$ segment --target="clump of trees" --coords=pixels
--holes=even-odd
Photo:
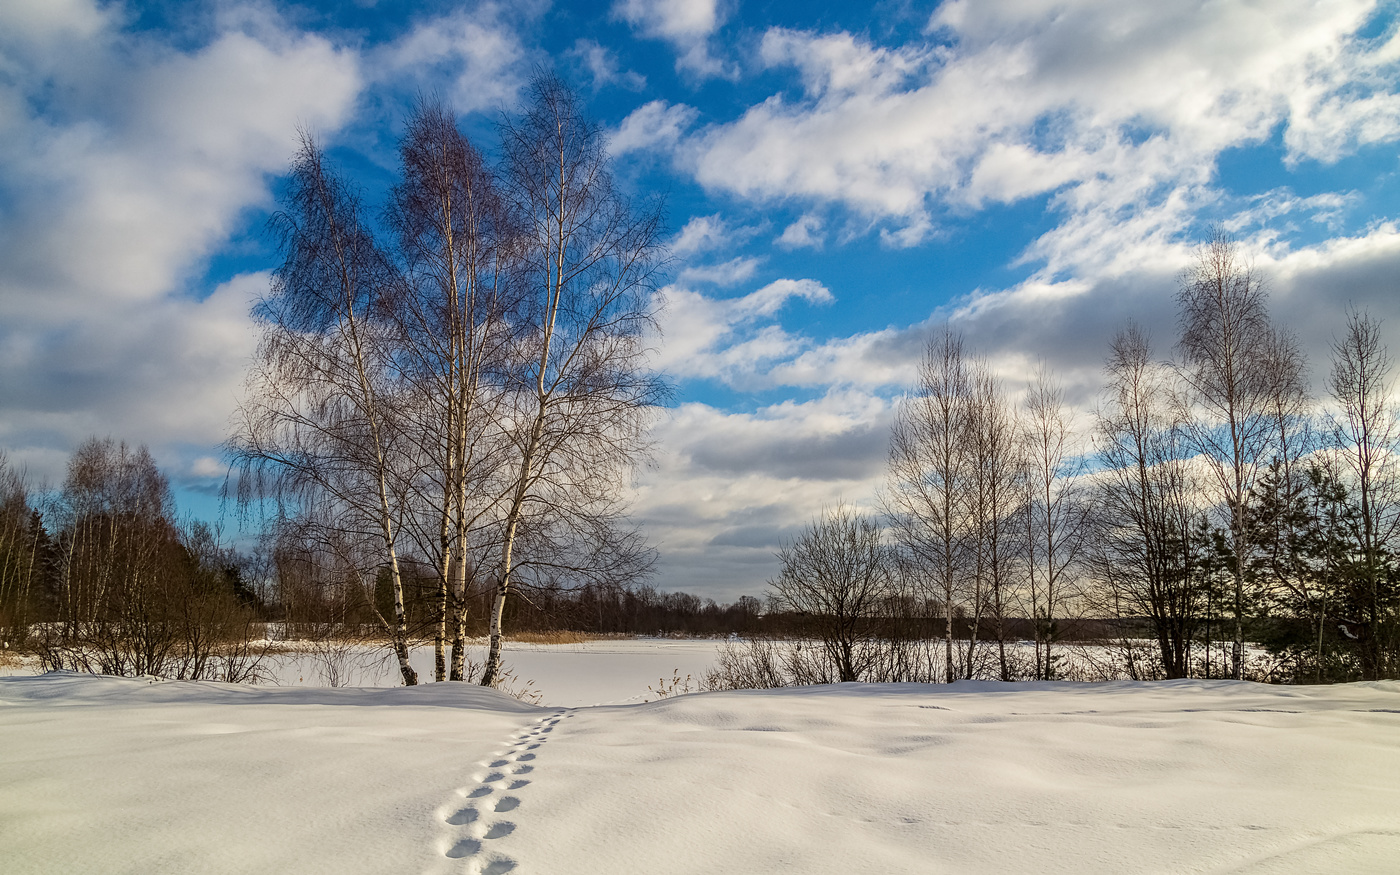
[[[129,676],[144,675],[237,682],[257,679],[264,647],[257,597],[244,581],[245,565],[206,524],[176,522],[168,483],[145,448],[94,438],[81,445],[70,460],[63,487],[40,502],[29,497],[22,474],[8,465],[0,466],[0,480],[6,487],[0,543],[0,629],[7,647],[31,649],[46,668]]]
[[[1134,628],[1157,645],[1131,673],[1147,676],[1263,677],[1314,681],[1388,678],[1400,671],[1400,602],[1397,528],[1400,433],[1390,365],[1375,319],[1353,312],[1333,350],[1329,397],[1319,405],[1307,396],[1306,364],[1294,338],[1269,322],[1263,284],[1228,237],[1218,232],[1200,250],[1197,263],[1184,275],[1179,297],[1181,330],[1176,361],[1154,361],[1145,332],[1131,325],[1115,337],[1108,365],[1109,384],[1095,435],[1101,472],[1095,478],[1094,544],[1087,576],[1096,585],[1097,609],[1121,620],[1125,651]],[[1277,660],[1273,666],[1247,668],[1246,642],[1262,643]]]
[[[584,116],[574,94],[557,78],[541,74],[531,85],[525,106],[501,120],[498,160],[487,160],[438,104],[422,102],[411,115],[400,149],[401,175],[377,224],[313,139],[304,136],[277,221],[283,259],[268,295],[254,310],[264,334],[229,451],[237,474],[237,496],[246,505],[272,501],[284,542],[299,544],[304,563],[320,561],[351,590],[376,593],[359,603],[390,636],[405,685],[418,682],[409,660],[410,602],[424,577],[434,580],[429,601],[437,680],[464,680],[466,639],[475,593],[489,588],[487,656],[479,680],[491,686],[498,676],[508,603],[522,586],[539,590],[583,583],[620,586],[639,580],[649,569],[653,554],[624,520],[620,492],[644,450],[645,426],[665,387],[646,367],[643,337],[652,326],[650,301],[664,258],[660,204],[633,202],[612,183],[602,130]]]
[[[1016,405],[990,367],[947,327],[933,335],[920,365],[917,388],[899,406],[893,429],[881,525],[844,507],[829,511],[779,554],[784,568],[770,583],[769,608],[804,620],[790,626],[807,644],[766,639],[727,652],[708,684],[761,686],[841,680],[903,680],[1214,677],[1320,682],[1400,676],[1400,425],[1391,364],[1375,319],[1353,312],[1333,350],[1328,399],[1309,398],[1305,359],[1295,338],[1269,320],[1266,284],[1226,234],[1216,231],[1181,278],[1176,356],[1158,358],[1147,331],[1130,323],[1113,338],[1105,365],[1106,386],[1091,424],[1077,429],[1058,384],[1041,367]]]

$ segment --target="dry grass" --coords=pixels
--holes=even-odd
[[[586,633],[568,630],[555,630],[551,631],[523,632],[511,634],[507,633],[505,637],[509,641],[520,643],[546,645],[559,645],[582,644],[592,640],[598,640],[604,636],[591,635]]]

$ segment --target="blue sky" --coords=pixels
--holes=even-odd
[[[840,4],[617,0],[613,3],[96,3],[91,0],[13,0],[0,6],[0,445],[36,477],[59,481],[68,453],[92,433],[150,444],[189,510],[215,516],[223,467],[218,452],[255,338],[247,311],[275,263],[262,232],[299,125],[315,130],[372,201],[392,178],[399,125],[415,94],[438,93],[489,151],[494,117],[514,104],[534,69],[555,69],[575,85],[609,135],[619,179],[636,194],[666,193],[674,254],[657,360],[678,390],[653,432],[658,454],[636,483],[635,516],[661,552],[658,585],[727,599],[761,590],[780,542],[837,499],[872,507],[882,480],[888,422],[931,329],[950,320],[1016,392],[1042,359],[1061,376],[1081,414],[1092,410],[1108,336],[1129,317],[1147,325],[1165,357],[1174,337],[1172,294],[1196,242],[1213,222],[1228,227],[1271,284],[1273,315],[1304,340],[1318,390],[1347,305],[1370,308],[1400,355],[1400,47],[1394,6],[1358,0],[1140,4],[1101,0]]]

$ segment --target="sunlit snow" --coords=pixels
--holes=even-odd
[[[426,684],[412,690],[246,686],[59,675],[0,677],[0,870],[29,873],[415,872],[628,873],[752,872],[853,873],[1393,872],[1400,857],[1400,682],[1285,688],[1226,681],[1084,684],[857,685],[691,695],[644,703],[569,708],[552,702],[636,700],[636,678],[608,681],[614,666],[582,652],[535,661],[536,686],[558,697],[541,708],[465,684]],[[654,648],[649,676],[671,676],[678,653]]]

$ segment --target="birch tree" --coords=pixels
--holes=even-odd
[[[13,466],[4,452],[0,449],[0,646],[9,647],[22,643],[28,636],[29,625],[33,618],[32,604],[43,569],[42,555],[47,543],[47,536],[40,513],[31,500],[31,490],[23,471]]]
[[[1184,418],[1192,444],[1206,463],[1213,477],[1217,497],[1224,510],[1229,539],[1234,621],[1230,676],[1240,679],[1243,671],[1244,626],[1251,556],[1249,498],[1262,468],[1279,452],[1279,408],[1291,406],[1302,382],[1296,359],[1279,354],[1278,345],[1284,341],[1268,322],[1266,290],[1261,276],[1241,257],[1236,242],[1219,228],[1199,251],[1196,263],[1183,275],[1178,301],[1180,307],[1182,370],[1192,411]]]
[[[413,495],[419,505],[409,517],[422,553],[433,557],[438,579],[434,625],[435,680],[464,680],[468,588],[481,562],[480,549],[495,542],[492,513],[505,446],[495,425],[504,397],[502,382],[509,346],[510,285],[506,280],[510,226],[491,168],[439,103],[421,102],[410,117],[400,148],[402,178],[393,190],[386,218],[394,233],[406,283],[395,303],[397,336],[412,401],[405,406],[419,460]],[[444,649],[451,639],[450,669]]]
[[[647,368],[642,334],[652,324],[649,299],[665,257],[660,242],[662,216],[658,205],[634,205],[613,185],[602,129],[584,116],[575,95],[556,76],[540,75],[530,84],[528,106],[502,124],[504,197],[518,224],[515,280],[522,285],[512,357],[518,364],[510,375],[505,431],[510,443],[510,470],[502,503],[502,535],[489,623],[489,647],[481,683],[491,686],[500,671],[503,611],[521,564],[515,551],[523,536],[549,537],[590,530],[601,535],[618,519],[617,488],[626,482],[643,448],[644,425],[663,388]]]
[[[1030,616],[1034,625],[1035,677],[1044,680],[1054,680],[1056,660],[1053,650],[1057,635],[1057,622],[1065,602],[1072,594],[1073,569],[1080,559],[1087,529],[1083,482],[1084,467],[1064,402],[1063,390],[1042,364],[1037,370],[1024,402],[1022,442],[1026,468],[1024,505],[1026,582]]]
[[[1395,641],[1385,642],[1385,627],[1400,601],[1396,581],[1400,568],[1396,555],[1400,533],[1400,410],[1395,400],[1390,356],[1382,340],[1379,321],[1365,313],[1349,312],[1346,334],[1334,344],[1329,388],[1338,408],[1331,421],[1332,447],[1344,475],[1351,508],[1344,521],[1350,532],[1352,560],[1349,578],[1353,616],[1347,618],[1361,654],[1363,677],[1371,681],[1387,675],[1386,656],[1393,655]]]
[[[932,338],[920,364],[917,389],[899,405],[892,431],[886,504],[896,534],[919,574],[926,576],[931,593],[941,604],[944,612],[944,681],[950,684],[955,678],[954,633],[955,609],[966,585],[969,554],[975,549],[969,517],[972,471],[968,451],[971,429],[972,381],[960,336],[946,326]]]
[[[389,633],[404,684],[417,684],[417,673],[409,663],[408,628],[398,542],[404,513],[403,471],[406,449],[395,408],[402,395],[402,381],[388,320],[400,280],[364,221],[358,196],[326,164],[322,149],[305,134],[290,175],[282,212],[275,218],[283,259],[268,293],[253,310],[263,333],[229,448],[237,472],[240,502],[273,495],[282,507],[321,503],[330,509],[325,515],[358,537],[378,542],[377,555],[388,570],[392,590],[393,618],[381,618]]]
[[[978,361],[973,368],[971,402],[969,409],[969,448],[971,471],[970,518],[973,546],[973,633],[970,637],[966,662],[969,679],[973,673],[976,630],[984,613],[990,616],[996,642],[998,675],[1003,682],[1013,679],[1006,649],[1009,632],[1006,623],[1014,603],[1018,572],[1024,549],[1020,509],[1024,493],[1022,485],[1024,466],[1015,417],[1000,384],[984,362]]]

